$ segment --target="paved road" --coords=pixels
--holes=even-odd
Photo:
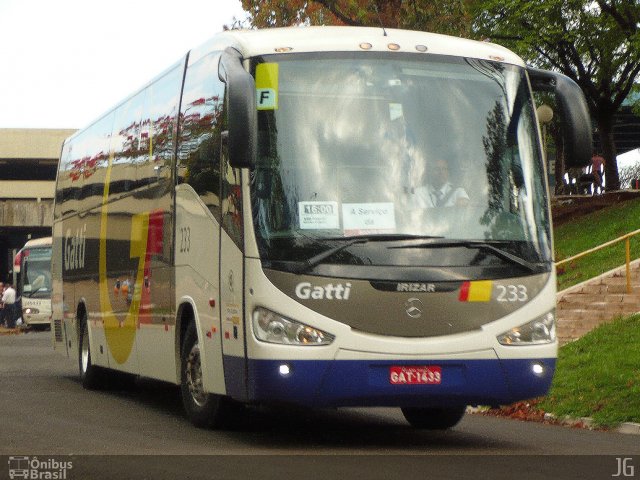
[[[439,472],[439,478],[465,478],[465,473],[478,473],[473,478],[534,478],[609,478],[618,472],[618,467],[631,478],[640,478],[640,436],[583,430],[468,414],[455,429],[444,432],[417,431],[408,426],[398,409],[365,409],[309,410],[285,408],[249,410],[235,430],[211,431],[196,429],[184,418],[177,387],[144,379],[100,392],[84,391],[77,378],[75,362],[52,351],[49,331],[13,336],[0,336],[0,456],[0,480],[8,475],[3,458],[18,455],[75,459],[76,465],[67,478],[245,478],[258,472],[258,478],[288,478],[295,472],[305,472],[305,478],[352,478],[349,473],[379,478],[428,478],[428,472]],[[567,469],[560,476],[557,468]]]

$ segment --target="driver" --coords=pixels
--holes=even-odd
[[[429,172],[429,180],[427,186],[417,187],[414,191],[419,206],[423,208],[466,206],[469,202],[469,197],[466,191],[461,187],[454,187],[449,178],[449,165],[447,160],[439,159],[434,162],[433,168]]]

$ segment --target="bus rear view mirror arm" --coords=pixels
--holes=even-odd
[[[222,54],[220,63],[219,76],[220,80],[226,83],[228,106],[228,145],[230,161],[230,166],[238,168],[254,168],[257,146],[257,113],[254,78],[242,67],[242,59],[238,51],[229,47]]]
[[[584,94],[578,85],[571,79],[563,74],[529,67],[527,70],[531,81],[532,89],[538,91],[555,93],[557,101],[560,106],[564,123],[563,134],[565,145],[565,161],[567,167],[581,167],[590,164],[592,152],[592,134],[591,121]]]

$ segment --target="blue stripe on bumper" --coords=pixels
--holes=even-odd
[[[544,395],[550,387],[556,361],[553,357],[547,359],[424,361],[382,361],[340,360],[328,361],[248,360],[248,398],[241,399],[260,403],[285,402],[308,406],[438,406],[465,405],[499,405]],[[390,366],[417,366],[436,365],[442,368],[442,380],[440,384],[417,385],[392,385],[389,380]],[[289,375],[281,375],[279,368],[284,363],[291,369]],[[544,366],[543,374],[534,373],[532,367],[536,363]]]

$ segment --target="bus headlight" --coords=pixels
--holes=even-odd
[[[498,336],[497,339],[500,344],[509,346],[522,345],[532,345],[553,343],[556,339],[555,311],[552,311],[543,316],[518,327],[516,327]]]
[[[255,334],[258,339],[266,342],[289,345],[327,345],[331,343],[335,337],[328,333],[282,316],[264,308],[256,308],[253,314],[253,329]]]
[[[28,307],[24,309],[23,310],[24,314],[38,314],[39,312],[38,308]]]

